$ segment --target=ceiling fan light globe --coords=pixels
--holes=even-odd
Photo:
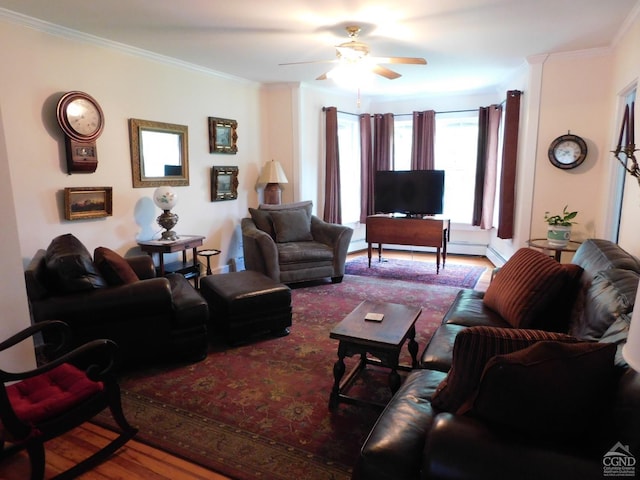
[[[326,77],[341,86],[349,88],[355,88],[367,86],[373,81],[372,66],[365,62],[358,63],[344,62],[326,73]]]
[[[336,54],[339,59],[345,59],[349,61],[356,62],[362,60],[368,56],[368,51],[356,50],[351,49],[346,47],[338,46],[336,49]]]

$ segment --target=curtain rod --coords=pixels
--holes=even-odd
[[[442,111],[435,111],[436,114],[459,113],[472,112],[476,112],[479,110],[477,109],[454,110]],[[362,115],[360,114],[338,110],[336,112],[343,114],[357,116]],[[399,116],[412,116],[414,113],[405,113],[401,114],[393,114],[394,117]],[[322,107],[322,112],[326,111],[328,107]],[[372,114],[375,115],[377,114]]]

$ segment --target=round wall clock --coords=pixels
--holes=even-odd
[[[64,133],[67,152],[67,162],[69,173],[76,172],[94,172],[97,167],[97,159],[96,140],[102,132],[104,125],[104,116],[101,108],[95,99],[86,93],[76,91],[72,91],[63,95],[57,104],[57,120]]]
[[[577,167],[585,160],[587,153],[587,146],[585,141],[579,136],[568,133],[568,134],[560,136],[551,142],[548,152],[548,156],[551,163],[558,168],[565,169],[571,169]]]

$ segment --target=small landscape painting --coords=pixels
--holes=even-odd
[[[77,188],[65,188],[64,193],[64,199],[65,219],[73,220],[106,217],[112,215],[112,187],[79,187]]]

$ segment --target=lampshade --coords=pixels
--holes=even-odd
[[[154,202],[160,209],[165,210],[170,210],[176,206],[178,199],[178,195],[172,187],[168,186],[160,186],[154,191],[153,198]]]
[[[284,171],[278,161],[271,160],[264,165],[262,172],[259,179],[259,183],[263,183],[267,184],[272,183],[288,183],[288,181]]]
[[[626,344],[624,346],[622,350],[622,354],[626,362],[636,371],[640,372],[640,284],[637,290],[636,297]]]

